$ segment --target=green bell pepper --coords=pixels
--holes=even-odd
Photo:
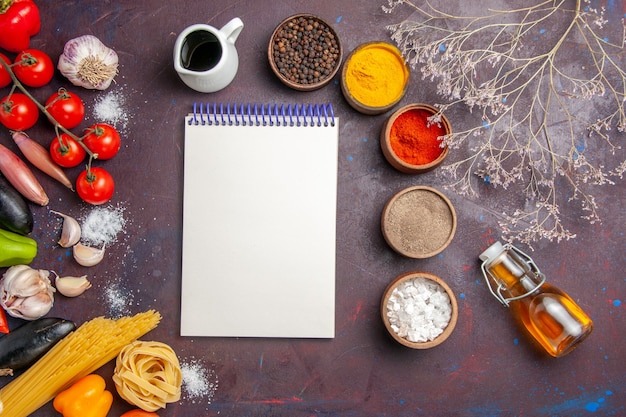
[[[37,242],[31,238],[14,233],[6,230],[0,229],[0,267],[5,267],[22,264],[30,264],[37,254]]]

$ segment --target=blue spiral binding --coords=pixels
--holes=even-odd
[[[332,104],[282,104],[266,105],[253,103],[242,104],[232,103],[212,103],[194,102],[193,110],[188,120],[188,125],[214,125],[231,126],[235,125],[268,126],[335,126],[335,116]]]
[[[296,105],[295,107],[295,111],[296,125],[297,127],[301,126],[301,119],[300,106]]]

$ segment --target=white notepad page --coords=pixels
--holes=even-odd
[[[192,123],[193,115],[185,119],[181,336],[329,338],[335,337],[335,270],[338,119],[327,126],[278,126],[206,125]]]

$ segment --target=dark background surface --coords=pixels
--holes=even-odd
[[[38,1],[42,16],[42,31],[32,39],[31,46],[48,52],[56,62],[67,39],[93,33],[120,55],[120,71],[115,84],[105,92],[78,90],[88,107],[85,127],[94,122],[94,103],[109,94],[122,99],[123,119],[116,122],[124,137],[120,155],[104,164],[118,180],[111,207],[123,208],[127,224],[101,264],[86,271],[74,263],[70,252],[56,245],[61,223],[49,208],[82,219],[94,208],[80,202],[77,196],[46,179],[41,180],[52,200],[47,208],[34,207],[36,225],[33,234],[41,249],[32,266],[70,275],[88,274],[94,287],[75,300],[59,296],[50,315],[66,317],[80,323],[100,315],[115,317],[155,308],[164,316],[160,325],[143,339],[170,343],[183,363],[200,363],[212,388],[202,399],[184,390],[180,401],[159,412],[160,416],[559,416],[626,415],[624,312],[625,285],[624,182],[596,191],[603,223],[591,225],[580,219],[578,206],[562,205],[562,215],[578,237],[560,243],[541,241],[534,245],[533,257],[551,283],[567,291],[595,320],[595,333],[576,350],[565,358],[553,359],[536,350],[514,325],[508,311],[490,296],[480,274],[478,255],[500,236],[497,202],[515,197],[514,192],[482,186],[479,199],[468,199],[446,191],[456,209],[459,224],[453,242],[441,255],[425,260],[410,260],[394,253],[382,239],[379,218],[385,202],[400,189],[413,185],[428,185],[441,189],[445,185],[435,172],[413,177],[398,173],[384,160],[377,139],[387,115],[361,116],[345,103],[337,82],[307,94],[284,87],[270,71],[265,54],[269,37],[277,23],[295,13],[310,12],[330,21],[342,40],[345,54],[363,42],[390,39],[384,26],[398,22],[411,13],[406,9],[385,15],[378,0],[312,1],[165,2],[156,0],[118,1]],[[340,119],[336,285],[336,338],[329,340],[190,338],[179,337],[182,203],[183,119],[195,100],[264,103],[332,102]],[[397,274],[419,269],[441,276],[456,293],[460,311],[457,327],[445,344],[428,351],[414,351],[401,347],[386,334],[378,312],[383,290]],[[246,24],[237,42],[241,66],[233,83],[218,93],[202,95],[184,86],[173,69],[172,50],[177,34],[190,24],[207,23],[219,28],[238,15]],[[413,72],[412,85],[401,104],[437,101],[433,86]],[[58,72],[52,84],[32,93],[42,100],[60,86],[71,86]],[[42,122],[29,133],[45,144],[53,135],[53,129]],[[110,417],[132,408],[116,395]],[[461,113],[449,115],[454,129],[460,129],[470,116]],[[111,363],[99,370],[113,391]],[[609,2],[614,18],[624,13],[623,2]],[[37,412],[37,416],[57,416],[50,403]],[[459,2],[450,9],[462,14],[468,7]],[[452,161],[464,158],[461,150],[447,156]],[[0,140],[15,150],[6,131]],[[80,169],[67,171],[74,179]],[[0,387],[11,380],[3,377]],[[117,303],[109,295],[118,294]]]

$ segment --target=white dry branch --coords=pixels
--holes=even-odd
[[[437,94],[445,100],[437,105],[441,114],[451,110],[454,105],[465,105],[482,119],[474,127],[452,133],[443,139],[451,149],[467,150],[467,154],[439,170],[449,181],[448,187],[463,195],[476,197],[484,184],[505,189],[517,183],[524,192],[525,203],[521,207],[501,214],[499,223],[506,241],[518,240],[529,245],[541,239],[561,241],[575,237],[560,217],[560,204],[580,203],[581,217],[592,223],[599,222],[598,206],[593,194],[595,186],[610,185],[623,177],[626,166],[620,143],[624,141],[626,86],[625,57],[626,27],[623,14],[607,17],[607,10],[594,7],[591,0],[551,0],[528,6],[503,10],[486,9],[486,15],[462,16],[446,13],[428,1],[389,0],[382,10],[391,14],[400,6],[413,8],[411,18],[387,27],[410,66],[421,71],[422,78],[436,82]],[[619,20],[609,31],[609,19]],[[539,36],[545,36],[540,43],[534,40]]]

